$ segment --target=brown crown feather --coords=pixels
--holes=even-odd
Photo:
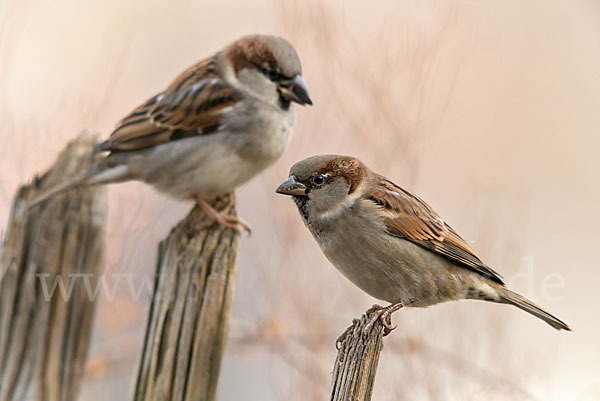
[[[350,157],[340,157],[330,160],[319,172],[322,174],[326,174],[332,177],[344,177],[350,187],[348,193],[348,194],[352,194],[367,175],[367,168],[360,160]]]
[[[227,51],[232,62],[234,70],[236,73],[245,68],[258,67],[269,67],[274,68],[277,63],[274,55],[268,44],[262,39],[256,36],[249,36],[241,39],[232,44]]]

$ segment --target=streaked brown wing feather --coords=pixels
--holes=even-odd
[[[107,141],[95,147],[97,151],[129,151],[142,149],[166,142],[191,136],[215,132],[220,129],[222,113],[240,99],[240,93],[234,88],[219,78],[217,72],[215,56],[193,66],[177,77],[164,92],[155,96],[147,101],[121,120]]]
[[[408,240],[416,244],[448,258],[462,266],[478,273],[498,283],[503,284],[502,278],[499,274],[483,263],[469,246],[452,228],[443,221],[435,211],[419,198],[381,176],[378,190],[373,193],[370,200],[387,210],[391,216],[384,221],[388,231],[391,235]]]
[[[236,102],[238,98],[234,89],[218,78],[213,78],[194,83],[176,92],[166,92],[161,100],[151,112],[149,116],[151,121],[158,126],[172,130],[192,131],[219,124],[222,111]]]

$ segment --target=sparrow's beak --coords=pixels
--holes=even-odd
[[[285,180],[276,190],[276,193],[292,196],[305,196],[306,194],[307,187],[303,184],[297,181],[296,177],[292,175]]]
[[[278,83],[278,88],[282,97],[287,100],[293,101],[301,105],[312,105],[312,102],[308,94],[308,89],[306,83],[300,75],[296,75],[293,79],[289,79],[283,80]]]

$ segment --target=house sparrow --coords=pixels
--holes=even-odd
[[[149,99],[120,121],[108,140],[96,145],[94,152],[111,152],[81,174],[35,199],[30,208],[66,190],[82,185],[104,184],[132,180],[144,181],[169,196],[178,199],[194,199],[211,217],[210,225],[214,222],[236,229],[238,223],[248,229],[247,225],[240,220],[215,211],[208,203],[218,197],[227,194],[259,173],[277,160],[287,147],[292,129],[294,117],[291,101],[303,105],[311,105],[307,87],[301,75],[301,62],[295,50],[285,39],[266,35],[254,35],[241,38],[213,56],[198,63],[183,72],[162,92]]]
[[[500,275],[485,264],[462,238],[424,201],[380,175],[372,171],[355,157],[323,155],[309,158],[294,164],[288,177],[275,192],[292,196],[302,218],[328,260],[348,279],[371,296],[391,303],[389,307],[374,306],[367,312],[372,315],[368,327],[380,318],[386,335],[393,329],[390,320],[391,313],[403,307],[424,307],[452,300],[472,299],[511,304],[541,319],[556,329],[570,330],[568,325],[520,295],[506,288]]]

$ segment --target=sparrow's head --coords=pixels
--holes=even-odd
[[[356,200],[362,196],[363,183],[368,179],[370,172],[362,162],[356,158],[347,156],[329,155],[320,155],[308,158],[297,163],[291,168],[288,178],[277,188],[276,193],[292,196],[301,213],[306,221],[309,217],[318,218],[327,218],[334,217],[353,205]]]
[[[292,45],[284,39],[268,35],[254,35],[241,38],[229,46],[224,54],[230,64],[237,83],[253,95],[270,102],[277,102],[282,108],[287,109],[292,101],[303,105],[312,105],[307,86],[301,75],[302,71],[300,59]]]

